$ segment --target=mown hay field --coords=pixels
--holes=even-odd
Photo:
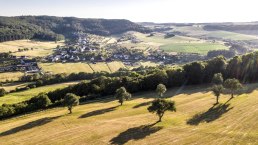
[[[148,113],[147,107],[152,100],[156,97],[156,93],[149,92],[134,94],[132,100],[125,102],[123,106],[119,106],[119,103],[111,98],[97,101],[75,107],[72,114],[68,114],[67,108],[58,108],[30,114],[6,120],[0,121],[0,144],[24,144],[28,145],[41,144],[97,144],[101,145],[106,144],[149,144],[147,145],[168,144],[178,145],[187,144],[201,144],[205,145],[210,144],[218,145],[233,144],[245,145],[247,144],[254,145],[258,144],[258,96],[257,84],[252,84],[247,92],[229,101],[230,95],[221,95],[220,104],[214,106],[215,98],[211,92],[207,91],[207,87],[203,86],[185,87],[172,89],[167,92],[165,96],[176,102],[177,112],[166,112],[162,122],[156,123],[158,117],[154,114]]]

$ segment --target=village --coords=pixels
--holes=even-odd
[[[136,63],[140,61],[150,61],[159,64],[178,64],[185,63],[198,60],[205,60],[206,56],[195,53],[175,53],[177,52],[169,53],[165,52],[159,49],[156,50],[152,49],[148,49],[148,52],[141,49],[130,49],[122,46],[121,44],[126,41],[132,43],[136,44],[142,41],[130,35],[124,35],[119,38],[115,41],[111,42],[107,42],[110,40],[105,40],[105,38],[93,39],[94,35],[77,33],[77,39],[73,41],[69,41],[66,45],[61,47],[59,46],[55,49],[55,53],[44,58],[43,62],[51,62],[55,63],[60,62],[64,63],[69,62],[89,62],[93,63],[102,62],[121,61],[126,65],[132,65],[132,67]]]

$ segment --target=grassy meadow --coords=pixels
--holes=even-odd
[[[225,46],[217,43],[211,44],[213,43],[190,43],[192,44],[184,43],[180,43],[176,44],[174,43],[172,44],[162,45],[160,48],[165,51],[168,52],[182,52],[193,53],[197,53],[201,54],[206,55],[208,51],[213,50],[222,50],[227,49],[229,48]]]
[[[201,145],[214,144],[218,145],[233,144],[244,145],[248,144],[253,145],[258,144],[258,107],[257,100],[258,90],[252,88],[257,88],[258,84],[252,84],[247,92],[229,101],[230,95],[221,95],[220,104],[214,106],[215,98],[213,94],[207,91],[207,87],[203,86],[199,86],[170,89],[165,96],[176,102],[177,112],[166,112],[161,123],[156,123],[158,117],[154,114],[148,113],[147,108],[148,104],[156,97],[156,93],[149,92],[134,94],[132,100],[128,101],[122,106],[117,106],[120,104],[111,98],[82,105],[75,107],[72,114],[68,114],[67,108],[57,108],[29,114],[6,120],[0,122],[0,145],[13,144],[24,144],[28,145],[41,144],[51,145],[52,144],[93,144],[97,145],[110,144],[149,144],[147,145],[168,144],[178,145],[187,144],[196,144]]]
[[[164,34],[156,34],[155,36],[149,37],[145,34],[137,33],[135,31],[134,35],[139,39],[143,41],[141,44],[149,45],[149,47],[158,49],[159,48],[168,52],[180,52],[193,53],[197,53],[201,54],[206,55],[208,51],[212,50],[229,49],[223,43],[219,42],[212,42],[195,38],[191,37],[181,36],[177,36],[170,38],[164,38]]]
[[[66,87],[70,85],[72,85],[77,83],[79,82],[69,82],[67,83],[63,83],[51,85],[39,87],[24,91],[11,93],[6,95],[2,97],[0,97],[0,105],[4,104],[4,103],[8,104],[12,104],[20,102],[27,100],[28,100],[33,97],[40,93],[45,92],[49,92],[57,89]]]

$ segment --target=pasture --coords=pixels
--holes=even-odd
[[[177,112],[166,112],[162,122],[156,123],[158,117],[154,114],[148,113],[147,107],[156,95],[154,92],[149,92],[134,94],[132,100],[125,102],[123,106],[119,106],[119,103],[112,98],[108,99],[100,100],[87,104],[83,104],[74,108],[73,114],[68,114],[67,108],[57,108],[29,114],[6,120],[0,121],[0,144],[4,145],[9,144],[24,144],[28,145],[41,144],[98,144],[146,144],[150,145],[163,144],[161,145],[170,144],[176,145],[189,144],[204,144],[202,145],[213,144],[222,145],[226,144],[253,145],[258,144],[258,110],[257,97],[258,93],[257,84],[252,84],[247,92],[229,101],[230,95],[221,95],[220,104],[214,106],[215,98],[211,92],[207,91],[207,87],[203,86],[199,86],[170,89],[165,96],[176,102]]]

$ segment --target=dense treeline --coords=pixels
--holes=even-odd
[[[18,17],[0,17],[0,42],[7,41],[23,39],[36,39],[45,40],[56,41],[64,39],[64,36],[68,38],[73,38],[75,32],[82,32],[100,35],[106,35],[117,34],[129,31],[149,32],[150,30],[146,28],[134,23],[127,20],[117,20],[95,19],[84,19],[72,17],[63,17],[41,16],[20,16]]]
[[[178,67],[174,68],[170,67],[164,67],[154,68],[143,70],[128,72],[127,71],[128,75],[121,73],[122,74],[117,73],[113,76],[101,76],[88,82],[82,82],[76,85],[53,91],[46,94],[48,100],[49,98],[52,104],[49,106],[59,106],[62,104],[64,97],[67,93],[72,93],[76,95],[80,96],[80,101],[85,101],[91,99],[98,98],[110,95],[114,95],[117,89],[123,87],[129,92],[133,93],[141,91],[155,90],[158,84],[163,84],[169,88],[178,86],[187,85],[195,85],[200,84],[211,83],[213,78],[214,74],[221,73],[225,79],[232,78],[236,78],[245,83],[250,82],[258,82],[258,51],[253,53],[248,54],[241,56],[237,56],[227,62],[223,55],[210,60],[201,62],[194,62]],[[0,109],[0,118],[4,118],[10,116],[26,112],[27,110],[21,109],[21,106],[27,108],[30,100],[21,103],[10,105],[3,105]],[[8,110],[16,110],[16,108],[24,111],[14,111],[8,112]],[[43,109],[41,108],[35,108],[38,109]]]
[[[18,18],[19,17],[0,17],[0,42],[16,40],[23,39],[36,39],[52,41],[57,41],[65,38],[61,35],[57,33],[55,33],[49,29],[44,29],[41,27],[37,25],[30,23],[27,22]]]

